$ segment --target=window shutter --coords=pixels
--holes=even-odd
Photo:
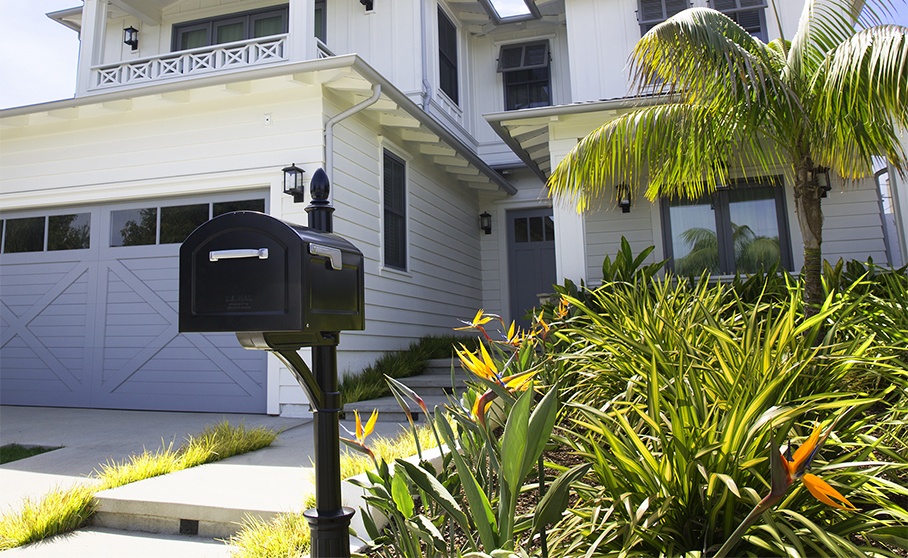
[[[508,45],[502,46],[499,57],[498,72],[505,72],[545,68],[549,66],[549,44],[547,41],[516,45]]]

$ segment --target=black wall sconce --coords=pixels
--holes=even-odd
[[[815,173],[816,171],[817,186],[821,193],[820,198],[827,198],[828,192],[830,192],[832,188],[830,179],[829,170],[827,167],[817,167]]]
[[[123,40],[124,44],[130,46],[133,51],[138,50],[138,30],[131,25],[123,30]]]
[[[292,195],[295,203],[300,203],[305,200],[304,177],[305,171],[292,164],[282,169],[284,177],[283,190],[285,194]]]
[[[480,229],[487,235],[491,234],[492,230],[492,220],[491,215],[487,212],[483,212],[479,217],[480,225]]]
[[[622,183],[616,186],[618,203],[618,207],[621,209],[622,213],[629,213],[631,206],[630,193],[630,189],[627,185]]]
[[[360,0],[360,3],[364,6],[366,11],[372,11],[373,9],[373,0]]]

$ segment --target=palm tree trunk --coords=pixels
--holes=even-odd
[[[804,279],[805,299],[805,317],[813,316],[818,312],[824,301],[824,295],[821,277],[822,261],[821,245],[822,241],[823,216],[821,206],[819,189],[816,176],[816,170],[812,162],[808,157],[798,166],[794,191],[798,221],[803,238],[804,256],[804,265],[800,273]]]

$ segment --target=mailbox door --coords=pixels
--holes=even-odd
[[[298,331],[304,328],[300,311],[301,295],[305,278],[301,277],[301,258],[299,240],[289,229],[267,216],[262,219],[219,222],[212,220],[210,229],[204,232],[200,226],[200,236],[192,244],[187,240],[183,247],[189,254],[181,254],[181,275],[185,273],[189,280],[181,280],[180,313],[180,331]]]

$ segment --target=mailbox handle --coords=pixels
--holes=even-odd
[[[340,249],[317,244],[309,244],[309,254],[326,257],[330,261],[331,267],[335,270],[343,270],[342,253]]]
[[[226,250],[212,251],[209,255],[209,261],[214,262],[225,259],[253,258],[256,257],[259,259],[268,259],[268,248],[261,248],[259,249],[242,249]]]

